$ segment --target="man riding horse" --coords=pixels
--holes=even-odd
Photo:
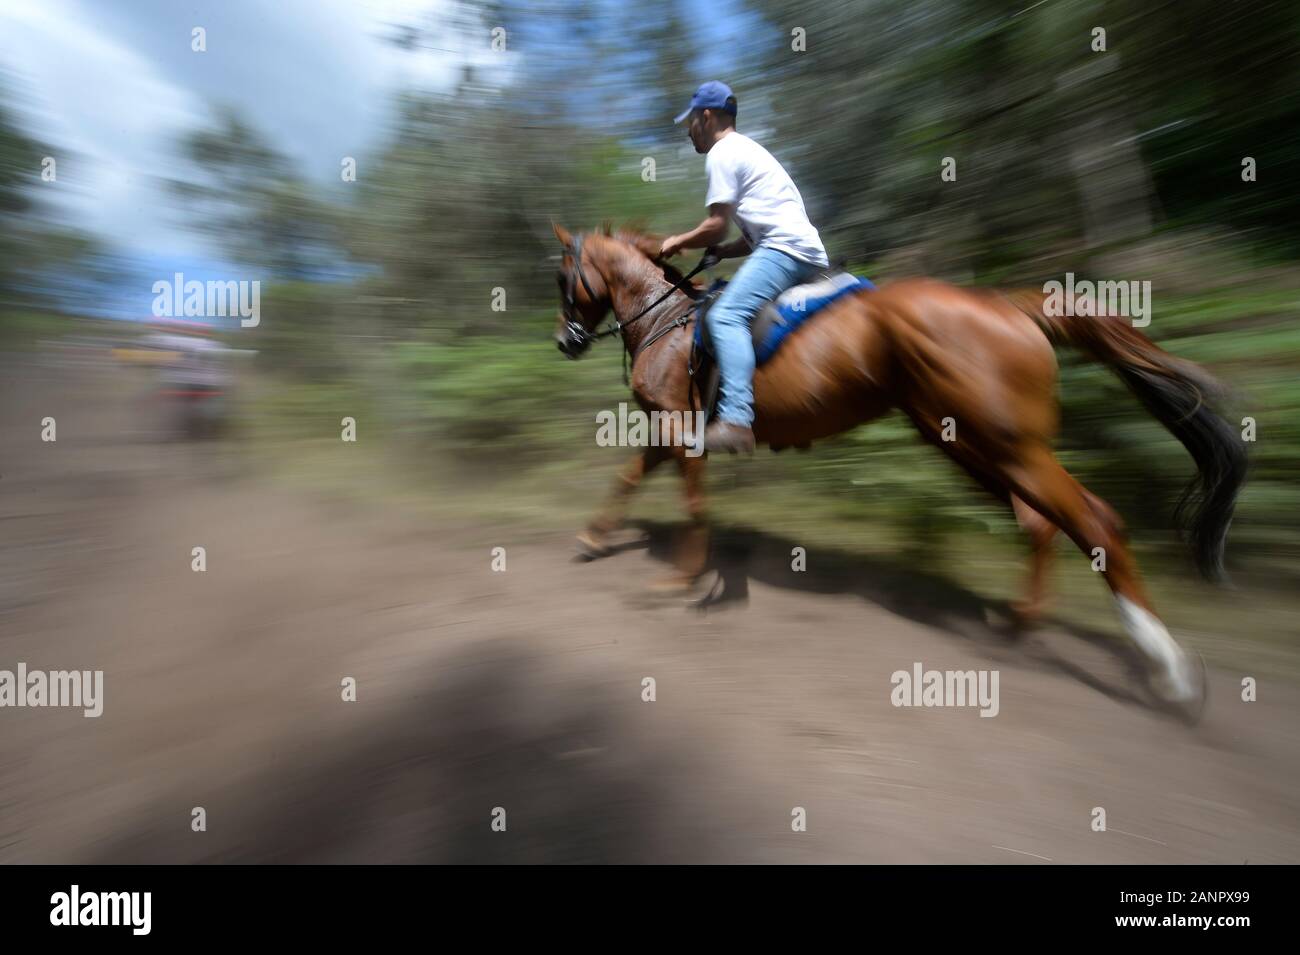
[[[701,85],[676,123],[689,119],[688,132],[696,152],[706,155],[708,216],[693,230],[664,239],[659,255],[668,259],[684,249],[712,248],[718,258],[749,256],[706,315],[707,329],[721,376],[717,419],[705,430],[704,445],[710,451],[752,451],[755,445],[752,383],[756,359],[749,326],[763,306],[784,290],[810,280],[830,263],[816,229],[810,224],[801,195],[785,169],[764,147],[736,130],[737,101],[728,85],[712,80]],[[743,235],[734,241],[721,246],[733,218]]]
[[[1207,371],[1160,348],[1121,314],[1061,312],[1045,289],[965,289],[929,279],[843,285],[843,293],[810,303],[795,326],[761,362],[746,326],[768,299],[825,264],[825,255],[791,180],[767,152],[734,130],[735,100],[722,84],[706,84],[691,101],[691,139],[708,156],[710,217],[695,230],[666,240],[631,229],[573,234],[557,224],[553,228],[564,249],[556,279],[563,298],[555,339],[563,354],[575,359],[600,338],[619,334],[631,364],[630,389],[642,410],[683,414],[695,411],[694,321],[701,292],[663,258],[686,247],[708,247],[725,237],[727,217],[738,219],[745,239],[719,250],[728,256],[753,252],[706,319],[723,377],[719,419],[705,434],[706,450],[803,447],[900,409],[919,433],[1014,513],[1032,546],[1028,595],[1016,613],[1029,624],[1043,613],[1054,536],[1061,530],[1091,559],[1113,595],[1124,631],[1149,664],[1151,688],[1160,702],[1192,721],[1204,710],[1206,678],[1203,665],[1175,641],[1154,611],[1117,512],[1064,469],[1051,446],[1059,423],[1054,346],[1073,347],[1112,369],[1142,404],[1191,454],[1197,473],[1176,513],[1204,575],[1221,576],[1227,533],[1248,463],[1236,429],[1218,408],[1227,392]],[[707,509],[704,482],[707,459],[678,442],[654,442],[637,450],[599,511],[579,537],[579,548],[589,558],[611,553],[610,536],[621,523],[632,495],[644,477],[665,461],[674,461],[683,478],[690,521],[678,544],[671,586],[688,589],[701,577],[708,563]],[[598,328],[611,311],[616,323],[603,331]]]

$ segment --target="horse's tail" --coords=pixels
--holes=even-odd
[[[1210,580],[1222,579],[1225,542],[1237,498],[1247,473],[1247,454],[1235,430],[1212,406],[1227,393],[1223,385],[1200,367],[1167,353],[1124,319],[1116,316],[1059,316],[1046,314],[1044,292],[1033,290],[1005,292],[1011,303],[1034,319],[1052,343],[1075,346],[1113,369],[1152,415],[1185,446],[1197,465],[1198,474],[1183,492],[1174,519],[1186,533],[1200,572]]]

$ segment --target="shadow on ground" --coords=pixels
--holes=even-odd
[[[714,529],[709,567],[718,576],[711,595],[700,607],[710,612],[747,603],[751,581],[789,590],[821,594],[848,594],[857,596],[897,616],[925,625],[958,639],[1015,654],[1019,663],[1057,671],[1111,698],[1147,708],[1158,708],[1145,690],[1147,668],[1137,649],[1108,633],[1059,620],[1045,621],[1044,628],[1069,635],[1114,661],[1119,666],[1120,676],[1103,676],[1075,659],[1068,647],[1055,647],[1020,628],[1007,601],[983,597],[947,577],[924,570],[902,559],[882,559],[831,547],[817,547],[805,570],[796,573],[790,566],[794,540],[752,528],[731,526]],[[634,524],[645,537],[629,546],[646,548],[653,559],[671,565],[678,526],[643,520]]]
[[[93,863],[227,862],[604,863],[742,860],[752,857],[752,840],[743,839],[735,805],[721,806],[703,792],[744,791],[726,785],[726,768],[702,756],[696,742],[654,729],[651,709],[603,680],[561,682],[540,657],[507,640],[496,640],[439,666],[420,694],[401,706],[384,701],[385,718],[361,723],[341,737],[297,740],[280,761],[254,779],[202,797],[190,792],[159,798],[97,850]],[[188,798],[207,809],[208,831],[188,832]],[[494,807],[506,809],[506,832],[491,829]]]

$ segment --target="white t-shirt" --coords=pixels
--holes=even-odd
[[[822,267],[828,266],[828,259],[817,231],[810,223],[799,191],[780,163],[763,146],[734,130],[717,141],[706,155],[706,168],[708,183],[706,206],[721,203],[733,204],[735,221],[752,249],[767,247],[785,252],[802,261]]]

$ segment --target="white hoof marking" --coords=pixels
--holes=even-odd
[[[1192,661],[1173,639],[1161,621],[1151,613],[1124,597],[1117,597],[1116,602],[1123,626],[1144,654],[1159,667],[1160,671],[1152,680],[1153,686],[1164,698],[1173,701],[1185,701],[1195,699],[1199,694]]]

